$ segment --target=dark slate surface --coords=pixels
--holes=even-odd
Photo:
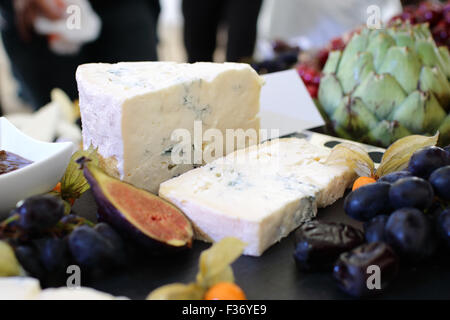
[[[303,273],[297,270],[292,256],[294,247],[292,235],[275,245],[258,258],[243,256],[238,259],[233,265],[236,281],[245,291],[249,299],[349,299],[349,297],[338,290],[332,278],[331,273]],[[144,299],[150,291],[162,285],[175,282],[190,282],[195,278],[199,256],[202,250],[208,248],[209,244],[196,241],[190,251],[172,256],[156,257],[143,250],[138,251],[142,259],[131,259],[127,267],[115,273],[95,280],[87,284],[100,290],[134,299]],[[427,262],[420,266],[413,267],[403,266],[400,276],[386,292],[375,297],[375,299],[450,299],[450,262],[442,257]],[[344,200],[340,200],[332,206],[319,210],[318,217],[323,220],[349,223],[358,227],[362,226],[345,215],[342,208]],[[96,206],[91,194],[88,192],[75,204],[74,211],[79,214],[94,219],[96,212]]]

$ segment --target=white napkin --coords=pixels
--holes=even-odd
[[[260,102],[260,108],[261,128],[268,130],[268,138],[272,138],[299,131],[310,129],[316,127],[323,126],[325,123],[307,90],[303,82],[294,68],[290,70],[284,71],[264,75],[265,83],[261,91]],[[278,130],[278,135],[274,132],[270,132],[270,130]]]
[[[30,114],[28,113],[18,113],[5,116],[10,122],[25,134],[35,139],[46,142],[53,142],[56,138],[58,142],[62,142],[69,141],[74,143],[77,147],[82,140],[81,131],[78,126],[74,123],[76,119],[74,115],[72,102],[62,90],[58,89],[53,89],[51,93],[52,101],[35,112]]]
[[[41,16],[36,18],[34,25],[36,32],[43,35],[53,35],[53,37],[49,37],[49,46],[56,54],[72,54],[77,53],[83,44],[97,39],[100,33],[101,27],[101,20],[87,0],[63,0],[66,6],[65,15],[62,19],[53,21]]]

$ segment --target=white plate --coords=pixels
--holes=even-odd
[[[0,174],[0,218],[4,218],[12,208],[14,208],[17,202],[28,197],[50,191],[58,182],[64,173],[74,149],[74,145],[70,142],[60,143],[49,143],[38,141],[27,136],[20,131],[5,118],[1,116],[0,121],[0,150],[5,150],[13,153],[33,162],[33,163],[23,168],[4,174]]]

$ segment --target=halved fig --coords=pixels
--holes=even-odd
[[[119,231],[123,231],[124,235],[127,236],[136,242],[151,249],[158,249],[167,248],[180,249],[192,246],[193,231],[191,223],[185,215],[177,208],[171,204],[157,196],[107,175],[98,167],[85,158],[82,158],[77,161],[81,164],[84,174],[92,189],[94,196],[99,208],[98,213],[99,219],[110,224]]]

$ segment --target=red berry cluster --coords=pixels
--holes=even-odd
[[[445,3],[430,2],[426,1],[421,3],[418,5],[410,5],[405,7],[402,13],[392,18],[391,22],[400,19],[403,21],[408,21],[413,24],[424,23],[428,23],[434,39],[437,45],[450,47],[450,0]]]
[[[323,68],[328,58],[329,52],[337,50],[342,50],[345,48],[346,42],[344,38],[338,37],[331,40],[327,46],[319,50],[315,56],[306,63],[305,62],[298,64],[296,68],[299,74],[306,86],[308,91],[313,98],[317,98],[321,75],[321,71]]]
[[[319,65],[322,70],[328,58],[329,53],[332,51],[340,51],[344,49],[346,45],[346,43],[343,38],[339,37],[336,37],[331,40],[328,45],[320,50],[317,55]]]
[[[312,98],[317,98],[321,75],[319,71],[308,65],[304,63],[297,65],[297,71],[300,76],[305,84],[306,87],[308,91]]]
[[[329,52],[337,50],[343,50],[346,45],[346,41],[340,37],[336,37],[331,40],[327,46],[319,50],[315,56],[310,61],[301,63],[296,66],[297,71],[305,84],[312,98],[317,98],[321,75],[321,71],[323,68],[328,58]]]

